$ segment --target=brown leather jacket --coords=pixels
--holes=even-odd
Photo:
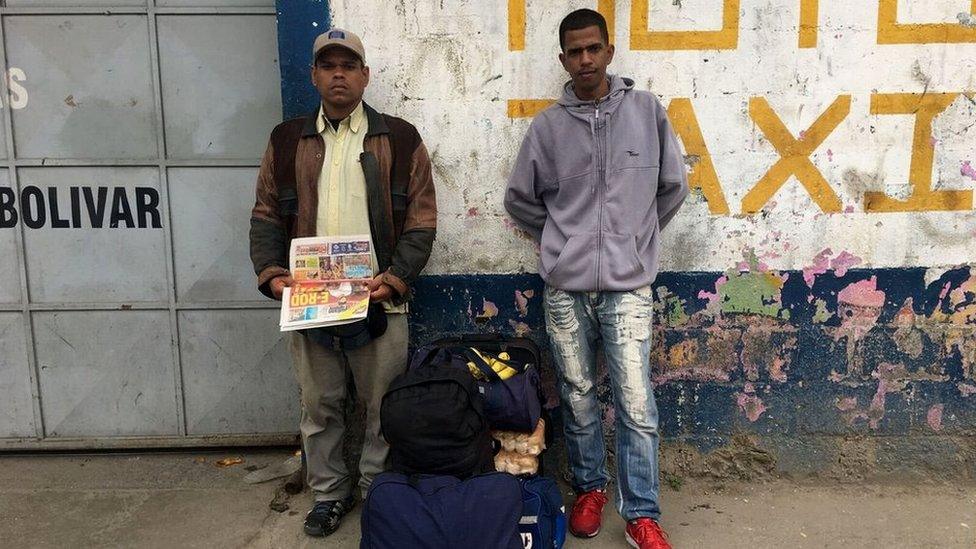
[[[428,153],[416,128],[402,119],[379,113],[364,103],[368,126],[360,159],[366,181],[371,233],[383,281],[396,290],[395,303],[410,298],[412,284],[427,263],[436,233],[437,207]],[[289,239],[316,235],[319,175],[324,161],[325,144],[316,127],[317,113],[283,122],[274,129],[262,161],[256,185],[256,201],[252,212],[250,234],[250,254],[261,292],[272,298],[269,283],[275,277],[288,274]],[[275,144],[286,142],[289,133],[298,139],[294,170],[297,210],[292,216],[285,213],[296,208],[284,195],[280,197],[275,175]]]

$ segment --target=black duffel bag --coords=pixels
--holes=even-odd
[[[443,353],[440,360],[433,357],[411,367],[392,381],[382,400],[380,414],[382,435],[390,446],[391,466],[393,471],[409,475],[449,475],[464,479],[470,476],[494,470],[493,448],[478,386],[466,368],[453,364],[451,354]]]
[[[410,368],[417,368],[430,361],[453,365],[468,372],[468,363],[472,363],[481,373],[484,379],[477,381],[484,400],[484,411],[491,429],[532,433],[535,429],[542,414],[541,382],[539,374],[540,354],[538,348],[532,340],[525,338],[510,337],[494,334],[476,334],[441,339],[424,346],[414,354]],[[518,373],[504,380],[484,361],[483,352],[497,357],[500,353],[507,353],[509,358],[505,363]]]

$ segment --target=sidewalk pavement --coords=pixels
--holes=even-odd
[[[285,499],[288,509],[278,513],[268,508],[282,481],[249,486],[242,481],[248,470],[278,463],[291,455],[287,450],[224,450],[174,453],[34,455],[0,455],[0,547],[223,547],[234,548],[301,547],[358,548],[359,506],[335,535],[323,540],[305,537],[300,528],[311,501],[308,492]],[[805,548],[809,547],[896,548],[920,547],[973,549],[976,545],[976,485],[813,484],[784,481],[754,483],[689,480],[662,488],[662,505],[665,514],[662,521],[676,548]],[[569,540],[567,548],[624,548],[623,522],[608,505],[603,532],[594,540]],[[244,463],[220,468],[215,462],[228,457],[242,457]]]

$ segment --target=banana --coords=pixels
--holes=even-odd
[[[477,367],[473,362],[467,362],[467,366],[472,376],[477,380],[486,381],[486,379],[484,375]]]
[[[510,360],[510,356],[504,352],[499,354],[497,359],[489,355],[487,357],[475,348],[470,349],[480,358],[491,367],[494,372],[498,375],[501,380],[506,380],[519,373],[517,370],[507,365],[504,361]],[[474,377],[480,380],[484,380],[484,374],[475,366],[473,362],[468,362],[468,367]]]

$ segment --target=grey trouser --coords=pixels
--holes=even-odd
[[[361,476],[358,483],[363,493],[368,489],[374,477],[386,469],[389,447],[380,435],[380,406],[383,395],[392,379],[405,370],[408,357],[408,331],[407,314],[388,314],[388,329],[383,336],[360,348],[346,351],[336,351],[319,345],[296,333],[292,339],[292,353],[294,369],[301,391],[301,435],[307,463],[307,480],[316,501],[339,500],[351,495],[353,487],[343,456],[343,440],[345,433],[344,406],[347,395],[347,376],[351,374],[358,396],[364,403],[367,411],[364,443],[359,467]]]

